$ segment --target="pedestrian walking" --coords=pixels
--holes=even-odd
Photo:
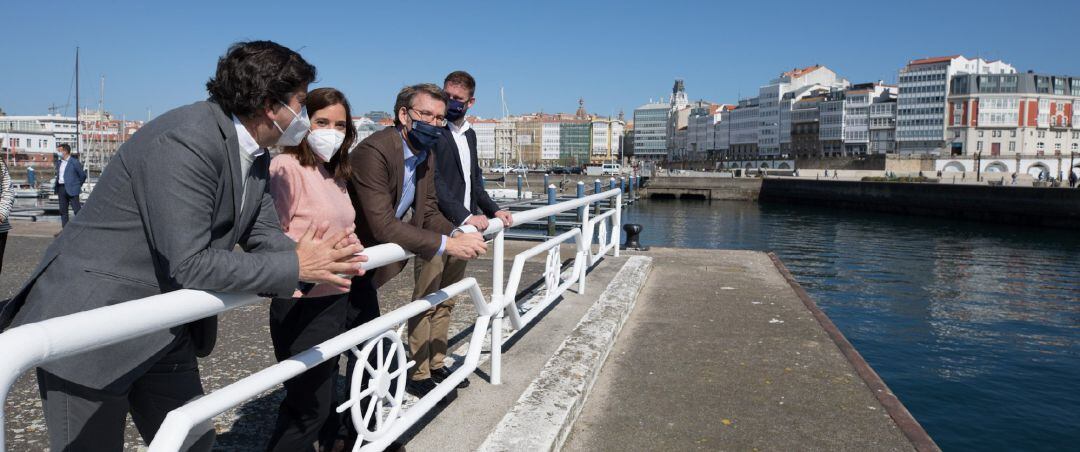
[[[69,220],[69,206],[76,216],[81,209],[81,188],[86,179],[87,175],[77,157],[73,156],[70,145],[64,143],[57,146],[56,179],[54,190],[58,197],[62,227],[66,227]]]
[[[8,234],[11,229],[11,226],[9,221],[11,208],[14,200],[14,192],[7,164],[0,158],[0,273],[2,273],[3,256],[5,251]]]

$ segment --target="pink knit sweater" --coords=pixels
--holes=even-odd
[[[284,232],[295,241],[303,235],[310,224],[316,224],[327,221],[331,224],[328,232],[337,231],[348,227],[355,222],[355,212],[343,181],[336,181],[322,164],[312,167],[302,167],[296,157],[288,154],[282,154],[273,158],[270,165],[270,189]],[[344,293],[349,290],[326,284],[317,284],[305,297],[319,297]],[[301,296],[298,291],[293,296]]]

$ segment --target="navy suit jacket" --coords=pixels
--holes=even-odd
[[[470,162],[461,162],[459,151],[451,132],[447,129],[443,129],[443,136],[435,146],[436,161],[436,175],[435,180],[439,209],[443,215],[455,225],[461,225],[469,215],[479,213],[492,217],[499,208],[486,192],[483,185],[482,172],[477,161],[477,139],[474,130],[470,129],[465,132],[469,148]],[[463,204],[465,184],[462,167],[466,164],[470,165],[470,180],[471,204],[467,209]]]
[[[79,196],[81,193],[81,187],[87,178],[87,175],[78,159],[74,156],[70,156],[64,172],[64,190],[68,196]],[[59,195],[59,178],[57,179],[53,190]],[[61,160],[56,160],[56,172],[58,173],[62,162]]]

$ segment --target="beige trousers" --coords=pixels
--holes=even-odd
[[[410,319],[408,323],[409,335],[409,342],[412,358],[416,363],[412,371],[412,380],[429,379],[431,370],[443,368],[448,346],[448,333],[452,310],[457,300],[452,298]],[[414,259],[414,275],[415,281],[413,299],[419,299],[459,281],[464,277],[467,261],[444,255],[427,260],[418,257]]]

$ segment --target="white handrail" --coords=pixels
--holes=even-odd
[[[481,345],[490,325],[492,333],[491,382],[499,385],[501,376],[502,321],[505,309],[514,301],[514,292],[506,293],[503,279],[504,229],[501,221],[492,221],[483,234],[494,235],[492,297],[487,304],[474,278],[467,278],[423,299],[418,300],[282,362],[190,403],[170,413],[151,447],[155,450],[171,450],[181,444],[188,430],[230,407],[294,376],[315,364],[333,356],[372,338],[456,294],[467,291],[477,307],[478,316],[465,364],[403,415],[393,420],[363,450],[388,445],[478,366]],[[11,387],[19,376],[34,366],[183,324],[263,300],[256,295],[216,293],[194,290],[180,290],[20,326],[0,334],[0,347],[5,356],[0,362],[0,404],[4,403]],[[582,229],[574,229],[522,253],[531,256],[553,249],[563,242],[575,237],[578,249],[570,278],[549,291],[542,304],[547,305],[577,280],[579,293],[584,291],[586,261],[594,258],[591,249],[593,225],[612,218],[617,226],[621,213],[621,190],[610,190],[513,214],[515,226],[585,206]],[[364,249],[368,259],[362,267],[370,270],[414,256],[396,244],[384,244]],[[612,210],[589,221],[589,204],[613,198],[617,201]],[[4,410],[0,409],[0,451],[4,451],[5,423]],[[618,257],[618,227],[612,230],[613,254]],[[559,272],[554,278],[561,281],[561,265],[548,265],[544,273]],[[514,319],[516,329],[534,319],[535,315]],[[521,276],[519,270],[511,276],[511,288],[516,289]],[[611,248],[609,244],[597,251],[601,255]]]

